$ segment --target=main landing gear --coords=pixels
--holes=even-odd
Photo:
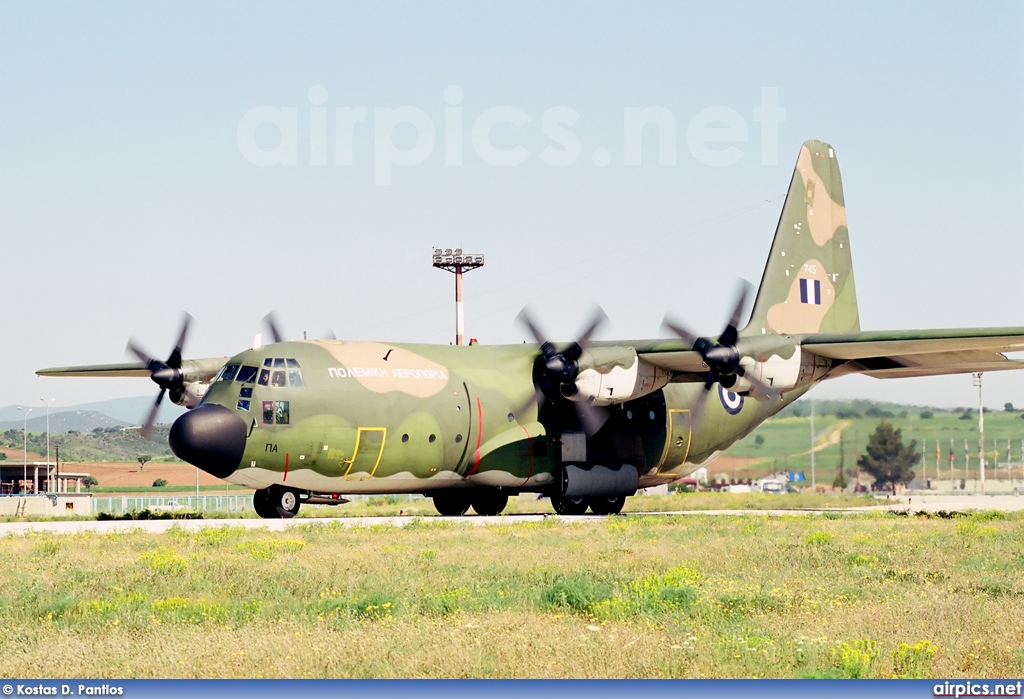
[[[253,508],[260,517],[269,519],[286,518],[293,518],[297,513],[300,506],[300,494],[294,490],[275,485],[265,489],[255,491],[253,495]]]
[[[568,498],[561,496],[552,496],[551,501],[556,513],[560,515],[584,515],[589,508],[594,515],[609,515],[618,514],[624,507],[626,496],[599,497],[585,498]]]
[[[441,515],[451,517],[464,516],[472,508],[476,514],[483,516],[496,516],[504,510],[508,502],[508,495],[499,490],[459,491],[440,492],[431,496],[435,507]],[[583,515],[589,510],[596,515],[611,515],[620,513],[625,504],[626,496],[575,498],[568,498],[560,496],[552,496],[551,501],[556,513],[560,515]]]
[[[481,490],[479,491],[459,491],[438,493],[432,496],[435,508],[442,516],[463,516],[472,507],[475,513],[482,516],[495,516],[501,514],[508,502],[508,495],[498,490]]]

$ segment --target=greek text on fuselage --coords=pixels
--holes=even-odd
[[[428,380],[447,380],[448,376],[444,371],[432,369],[417,369],[370,367],[351,367],[347,368],[339,367],[328,368],[329,378],[386,378]]]

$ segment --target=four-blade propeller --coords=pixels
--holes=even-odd
[[[140,431],[144,437],[149,438],[165,393],[171,391],[173,401],[177,402],[184,391],[184,377],[181,369],[182,365],[182,352],[187,336],[190,324],[193,319],[191,315],[184,313],[177,342],[169,357],[164,361],[154,358],[141,348],[134,340],[130,339],[125,350],[135,355],[144,364],[150,372],[150,377],[160,388],[158,395]]]
[[[713,384],[717,382],[727,390],[732,388],[741,378],[747,380],[758,397],[773,399],[779,396],[779,392],[748,372],[740,363],[743,356],[737,348],[738,332],[738,325],[745,309],[747,296],[751,287],[747,282],[741,281],[738,295],[729,321],[716,342],[695,335],[684,326],[666,316],[663,322],[663,327],[677,335],[699,353],[708,370],[704,377],[704,390],[700,393],[691,413],[691,424],[695,426],[703,412]]]
[[[596,307],[586,329],[577,341],[560,351],[542,333],[525,307],[516,318],[530,331],[538,344],[543,361],[535,372],[535,394],[517,411],[520,415],[534,405],[549,399],[570,399],[577,393],[576,380],[579,373],[579,360],[593,335],[608,318],[601,308]],[[600,430],[609,417],[604,409],[585,402],[572,401],[582,426],[587,435],[591,436]]]

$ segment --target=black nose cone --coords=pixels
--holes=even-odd
[[[176,420],[170,430],[169,445],[176,456],[219,478],[227,478],[237,469],[245,450],[247,426],[231,409],[215,404],[205,404],[193,409]]]

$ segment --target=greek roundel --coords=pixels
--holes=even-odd
[[[741,411],[744,401],[744,397],[734,392],[728,390],[719,384],[719,393],[722,404],[726,411],[731,415],[736,415]]]
[[[820,280],[814,279],[810,279],[800,278],[800,300],[802,304],[821,305],[821,284]]]

